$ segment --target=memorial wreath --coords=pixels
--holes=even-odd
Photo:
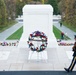
[[[36,31],[31,34],[30,35],[28,39],[28,43],[29,47],[32,51],[35,51],[40,52],[46,49],[47,45],[47,37],[44,33],[39,31]]]

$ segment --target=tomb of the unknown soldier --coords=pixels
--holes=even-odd
[[[23,13],[23,17],[20,19],[24,20],[20,23],[19,21],[19,25],[22,24],[23,30],[23,32],[19,40],[8,40],[0,41],[1,42],[0,49],[0,75],[12,75],[10,74],[17,75],[49,75],[75,75],[76,73],[76,66],[73,70],[73,72],[67,73],[64,69],[65,66],[67,68],[69,66],[72,59],[72,53],[73,55],[72,48],[73,44],[74,46],[74,40],[60,40],[60,38],[58,42],[53,32],[53,25],[56,24],[54,25],[58,24],[58,20],[53,20],[54,16],[53,14],[54,10],[52,6],[47,4],[41,5],[42,4],[32,5],[34,4],[28,5],[27,4],[23,7],[22,11]],[[61,29],[63,29],[62,26]]]
[[[57,48],[57,42],[53,32],[53,7],[50,5],[25,5],[23,8],[23,33],[21,37],[19,42],[19,46],[17,47],[22,48],[28,48],[28,46],[27,42],[30,34],[36,31],[40,31],[44,33],[45,33],[46,37],[47,35],[48,43],[47,48]]]

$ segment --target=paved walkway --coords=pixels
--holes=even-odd
[[[29,51],[30,49],[29,48],[23,49],[18,49],[18,47],[16,46],[0,46],[0,71],[4,71],[2,70],[9,71],[64,71],[64,67],[68,68],[71,62],[71,60],[68,56],[67,52],[70,52],[72,48],[72,46],[58,46],[57,50],[56,48],[48,48],[46,49],[47,53],[48,60],[47,58],[47,60],[45,59],[38,59],[34,60],[36,59],[30,59],[29,61]],[[76,65],[73,71],[75,71],[76,73]],[[72,52],[71,55],[69,56],[72,56]],[[31,56],[32,58],[32,55]]]
[[[63,25],[62,26],[61,28],[59,22],[54,22],[54,26],[55,26],[60,30],[66,34],[64,35],[66,35],[72,40],[74,40],[74,35],[76,35],[76,32],[73,31]]]
[[[18,23],[8,29],[4,31],[1,33],[0,34],[0,40],[3,41],[1,40],[6,40],[9,36],[19,29],[21,27],[22,27],[23,24],[22,23]]]
[[[0,34],[0,40],[6,40],[6,38],[7,38],[16,31],[24,24],[21,22],[20,22],[18,23],[6,30],[1,33]],[[64,35],[66,35],[72,40],[74,40],[74,35],[76,35],[76,32],[74,32],[68,28],[64,26],[60,27],[60,26],[59,22],[54,22],[56,21],[53,22],[54,26],[55,26],[60,30],[66,34]]]

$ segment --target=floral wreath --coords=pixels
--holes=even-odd
[[[47,45],[47,37],[44,33],[39,31],[36,31],[31,34],[30,35],[28,39],[28,42],[27,42],[29,46],[29,48],[33,51],[41,52],[42,51],[46,49]],[[35,48],[35,44],[36,44],[37,44],[37,48],[36,46]],[[36,43],[38,43],[41,42],[41,44],[38,44]],[[34,45],[34,43],[32,42],[36,42]],[[40,45],[40,46],[39,47],[39,45]]]

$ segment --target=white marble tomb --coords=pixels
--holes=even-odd
[[[45,33],[45,34],[48,38],[48,43],[47,48],[57,48],[58,45],[57,44],[56,37],[54,36],[53,29],[53,7],[50,5],[25,5],[23,8],[23,33],[20,39],[18,47],[21,48],[28,48],[28,44],[27,43],[29,35],[35,31],[40,31]]]

